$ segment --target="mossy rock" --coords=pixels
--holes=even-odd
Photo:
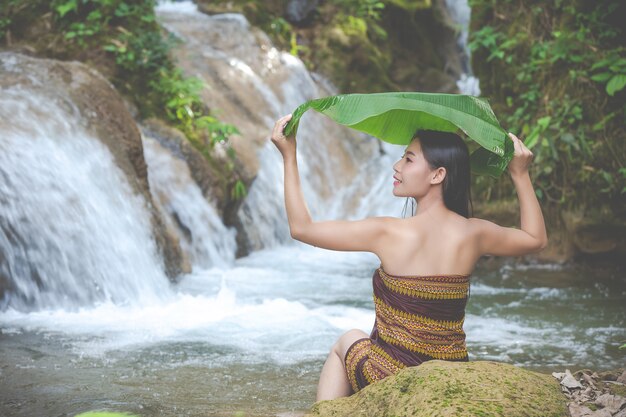
[[[316,403],[307,416],[333,417],[348,416],[396,417],[409,416],[417,417],[434,416],[440,417],[451,416],[460,417],[465,416],[548,417],[567,416],[566,401],[560,390],[558,382],[551,376],[526,370],[507,364],[483,361],[462,363],[433,360],[416,367],[406,368],[394,376],[369,386],[350,397]]]

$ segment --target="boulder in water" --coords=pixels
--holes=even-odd
[[[560,390],[558,382],[551,376],[526,370],[507,364],[484,361],[466,362],[454,362],[431,360],[419,366],[406,368],[396,375],[369,386],[352,396],[330,401],[323,401],[315,404],[308,416],[369,416],[376,417],[465,416],[502,416],[513,417],[520,416],[533,417],[567,416],[565,399]]]

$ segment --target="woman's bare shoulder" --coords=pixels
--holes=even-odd
[[[480,218],[475,217],[471,217],[467,219],[468,223],[467,222],[468,226],[479,229],[492,226],[496,224],[492,222],[491,221]]]

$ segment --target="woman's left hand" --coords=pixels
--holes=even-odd
[[[278,149],[284,158],[291,156],[295,156],[296,152],[296,139],[295,135],[293,135],[286,137],[283,132],[286,125],[291,119],[293,115],[289,114],[277,120],[274,126],[272,133],[271,139],[274,144]]]
[[[513,142],[514,146],[514,155],[508,166],[509,173],[513,177],[520,176],[528,173],[529,167],[534,157],[533,153],[531,152],[519,138],[512,133],[508,133],[509,136]]]

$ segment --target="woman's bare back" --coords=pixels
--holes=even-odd
[[[383,268],[387,273],[394,275],[462,275],[471,274],[477,261],[481,255],[477,240],[477,235],[471,221],[453,212],[450,212],[433,217],[426,213],[405,219],[389,219],[389,232],[385,235],[385,240],[377,254],[381,260]]]

